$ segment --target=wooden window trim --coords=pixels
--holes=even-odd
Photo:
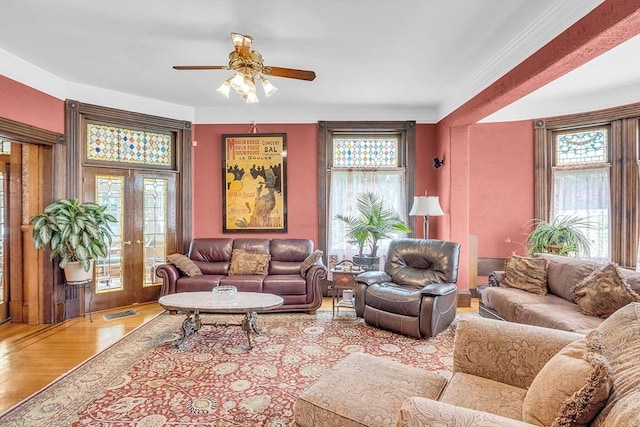
[[[553,138],[555,132],[585,127],[608,125],[610,130],[609,161],[611,165],[611,260],[624,267],[634,268],[637,262],[638,240],[640,236],[640,209],[639,182],[640,152],[638,136],[640,132],[640,103],[593,112],[534,120],[535,154],[535,179],[534,183],[535,199],[534,213],[535,218],[550,220],[550,214],[553,156]]]
[[[334,135],[378,135],[386,133],[400,134],[402,148],[398,153],[400,164],[406,168],[405,177],[407,200],[406,212],[409,213],[415,190],[415,121],[374,121],[370,122],[348,121],[319,121],[318,127],[318,247],[327,249],[327,234],[329,221],[328,214],[328,197],[329,175],[328,171],[331,161],[331,140]]]

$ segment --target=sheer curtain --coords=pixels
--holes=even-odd
[[[561,216],[574,215],[587,219],[592,225],[592,229],[583,229],[591,244],[590,251],[590,259],[605,262],[610,260],[609,228],[610,220],[610,200],[609,167],[589,169],[553,169],[553,194],[551,206],[551,219]]]
[[[330,172],[331,180],[329,200],[328,237],[327,253],[334,262],[349,259],[359,250],[355,245],[349,244],[346,238],[347,230],[344,223],[335,219],[336,214],[351,216],[358,216],[356,201],[359,194],[363,192],[372,192],[380,195],[386,206],[397,211],[401,218],[406,218],[406,203],[404,170],[351,171],[334,169]],[[381,265],[383,265],[390,239],[380,242],[378,253],[381,259]],[[365,246],[365,256],[369,249]],[[399,232],[398,237],[404,234]]]

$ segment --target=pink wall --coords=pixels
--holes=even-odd
[[[194,177],[193,194],[193,237],[217,237],[221,236],[244,237],[275,237],[312,238],[317,246],[318,238],[318,181],[317,124],[267,124],[259,126],[259,133],[286,133],[287,155],[287,193],[288,233],[269,233],[265,234],[249,233],[222,234],[222,155],[221,140],[223,134],[248,133],[251,125],[194,125],[194,139],[198,143],[193,149],[193,173]]]
[[[469,203],[469,234],[478,236],[478,257],[506,257],[515,252],[523,256],[523,245],[525,237],[525,223],[534,217],[534,142],[533,125],[531,121],[484,124],[471,125]]]
[[[56,98],[0,75],[0,116],[30,125],[55,132],[64,133],[65,123],[64,117],[65,113],[65,106],[64,101]]]

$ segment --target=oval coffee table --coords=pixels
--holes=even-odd
[[[182,325],[183,335],[180,342],[175,345],[182,349],[188,337],[199,330],[203,325],[224,326],[241,326],[246,333],[250,350],[253,347],[252,340],[252,334],[260,334],[261,330],[257,326],[257,311],[264,311],[281,306],[284,301],[282,297],[270,293],[238,292],[233,299],[226,299],[218,297],[212,292],[185,292],[162,296],[157,302],[166,310],[185,311],[186,317]],[[211,313],[215,314],[226,313],[244,313],[245,315],[241,323],[218,322],[214,323],[202,323],[199,313]]]

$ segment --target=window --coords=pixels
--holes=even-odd
[[[593,244],[590,256],[600,261],[610,260],[628,268],[636,266],[640,257],[638,248],[640,239],[640,175],[638,171],[640,163],[639,135],[640,131],[640,103],[590,113],[537,120],[534,123],[536,144],[535,217],[549,221],[559,215],[570,213],[589,216],[595,228],[587,233]]]
[[[350,259],[357,252],[357,248],[345,239],[346,230],[343,223],[335,220],[335,214],[356,215],[356,197],[363,192],[373,192],[381,196],[387,206],[397,211],[401,217],[407,218],[408,207],[407,194],[413,194],[414,182],[414,164],[413,159],[415,122],[319,122],[319,187],[319,246],[334,260]],[[381,242],[378,254],[382,258],[386,253],[389,241]]]
[[[590,241],[590,258],[602,262],[608,261],[610,257],[609,232],[610,200],[610,189],[609,136],[608,127],[576,130],[554,133],[554,166],[552,170],[551,203],[551,220],[558,217],[573,216],[583,218],[592,226],[581,229]]]

